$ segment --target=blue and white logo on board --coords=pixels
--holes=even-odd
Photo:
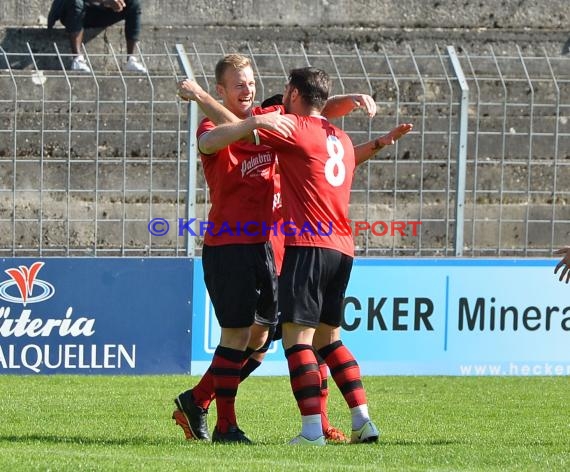
[[[37,261],[29,266],[21,265],[17,268],[13,268],[5,269],[4,272],[11,277],[10,279],[0,283],[0,299],[13,303],[21,303],[24,307],[28,303],[38,303],[49,299],[55,294],[55,290],[52,284],[41,279],[37,278],[38,273],[45,263],[41,261]]]

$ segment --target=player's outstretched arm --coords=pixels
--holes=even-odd
[[[179,97],[184,100],[189,101],[195,101],[204,113],[213,123],[217,125],[225,123],[234,123],[240,121],[238,117],[230,111],[202,88],[198,83],[189,79],[188,79],[178,82],[177,88]]]
[[[356,146],[354,146],[356,165],[362,164],[375,155],[379,151],[385,147],[393,144],[413,129],[413,124],[409,123],[405,123],[397,126],[388,133],[378,138]]]
[[[559,278],[559,280],[568,284],[570,280],[570,246],[566,246],[555,251],[553,255],[563,256],[555,268],[554,273],[557,274],[560,269],[562,269]]]
[[[346,94],[344,95],[337,95],[329,97],[321,113],[325,117],[329,119],[339,118],[348,114],[356,109],[363,108],[371,119],[376,113],[377,108],[375,100],[370,95],[362,94]]]

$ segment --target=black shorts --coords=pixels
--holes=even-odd
[[[214,308],[217,320],[222,328],[238,328],[249,327],[255,322],[262,325],[271,326],[277,324],[277,278],[273,253],[270,242],[253,244],[238,244],[218,246],[203,246],[202,257],[205,284]]]
[[[279,279],[279,300],[280,322],[293,322],[304,326],[316,327],[321,322],[337,327],[341,325],[343,303],[353,263],[353,258],[333,249],[313,247],[286,246],[282,270]]]

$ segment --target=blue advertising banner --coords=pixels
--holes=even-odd
[[[561,283],[553,273],[556,259],[356,259],[345,300],[342,339],[356,357],[364,375],[570,375],[570,286]],[[197,260],[195,266],[192,373],[200,373],[206,368],[219,338],[219,330],[203,284],[201,261]],[[280,345],[275,345],[257,373],[265,375],[286,375],[287,368]]]
[[[135,259],[131,258],[51,258],[39,259],[16,258],[0,260],[0,374],[156,374],[189,372],[190,335],[193,265],[192,259],[170,258]]]

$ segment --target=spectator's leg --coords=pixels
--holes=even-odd
[[[69,37],[70,39],[70,44],[71,50],[74,56],[77,56],[82,54],[81,49],[81,47],[83,43],[83,30],[80,31],[75,33],[70,33]]]
[[[81,54],[81,47],[83,40],[83,31],[86,14],[86,8],[84,0],[67,0],[65,3],[60,21],[64,25],[69,36],[71,51],[76,56]]]
[[[105,8],[91,7],[87,9],[84,27],[105,28],[121,21],[125,21],[125,35],[128,60],[124,70],[142,73],[146,73],[146,69],[139,61],[135,55],[135,51],[139,38],[141,27],[141,9],[140,0],[125,0],[126,6],[122,11],[118,12]]]
[[[138,41],[141,29],[141,7],[140,0],[125,0],[126,6],[121,12],[115,12],[111,9],[94,7],[88,8],[85,20],[85,27],[101,28],[105,28],[124,20],[125,22],[125,36],[128,55],[133,55]]]
[[[134,55],[136,46],[139,39],[141,28],[141,9],[140,0],[126,0],[126,7],[124,11],[125,25],[125,34],[127,53],[130,56]]]

